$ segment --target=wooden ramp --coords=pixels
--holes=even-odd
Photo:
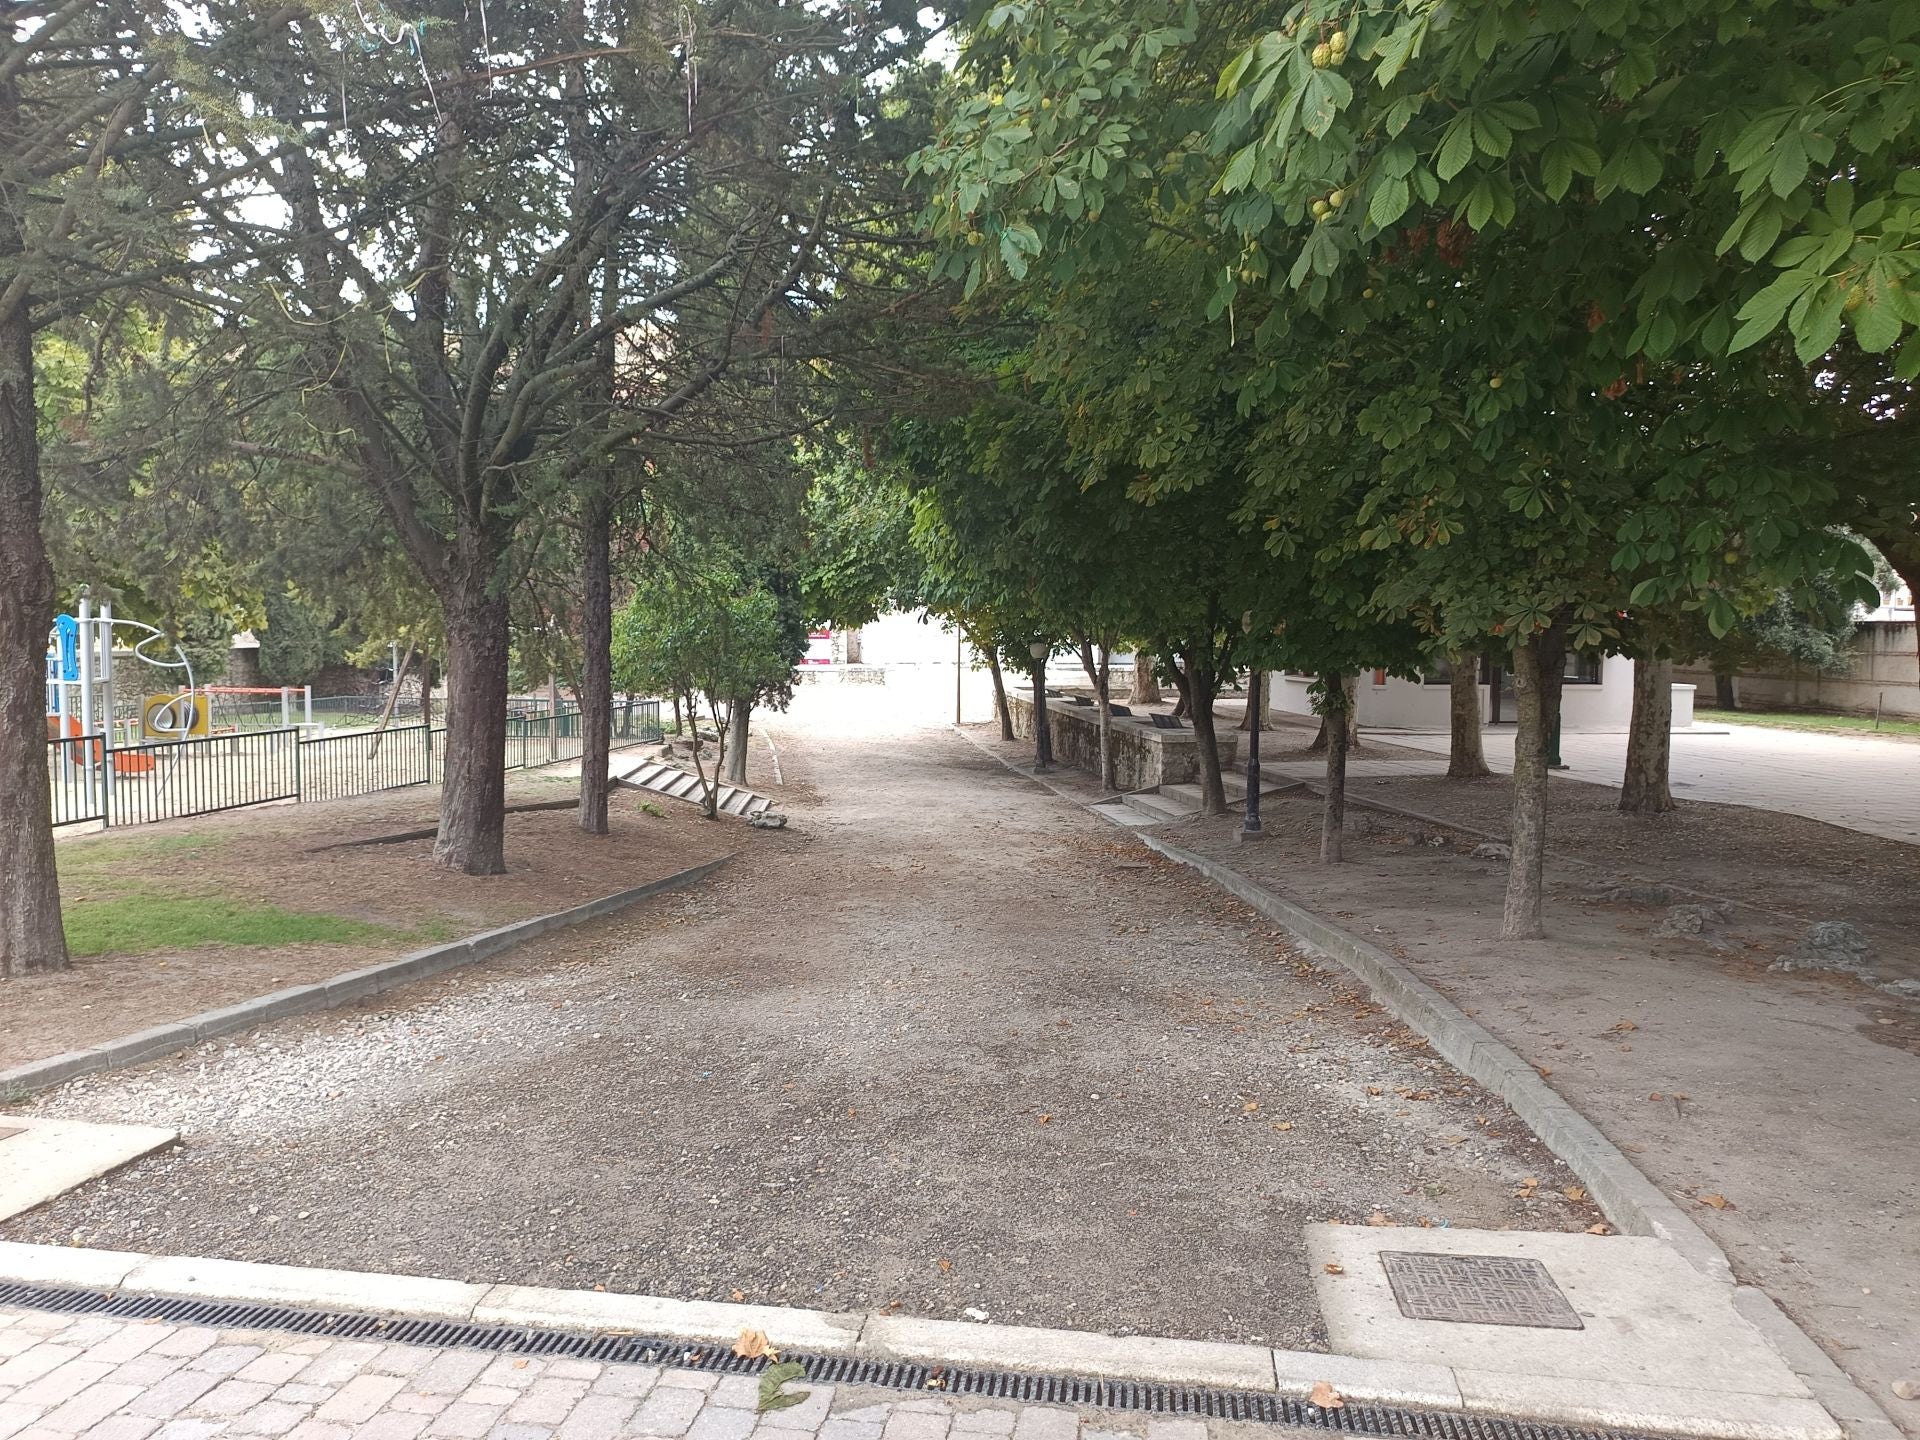
[[[612,784],[629,786],[695,805],[705,805],[699,777],[692,772],[659,760],[615,754],[609,758],[609,777]],[[718,786],[717,809],[723,813],[748,819],[770,808],[770,799],[753,791],[721,782]]]

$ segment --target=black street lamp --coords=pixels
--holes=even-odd
[[[1247,785],[1243,826],[1238,839],[1263,839],[1260,811],[1261,774],[1260,739],[1264,710],[1264,673],[1257,663],[1250,667],[1247,688],[1248,741],[1246,773]],[[1251,635],[1252,617],[1250,612],[1243,619],[1243,630]]]
[[[1046,704],[1046,662],[1052,647],[1047,641],[1035,640],[1028,649],[1034,664],[1035,772],[1050,771],[1052,759]]]

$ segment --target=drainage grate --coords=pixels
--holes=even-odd
[[[1350,1403],[1329,1411],[1297,1399],[1268,1394],[1149,1383],[968,1369],[890,1360],[794,1354],[809,1381],[944,1395],[1282,1425],[1313,1432],[1436,1440],[1652,1440],[1639,1434],[1507,1420],[1493,1417]],[[0,1283],[0,1306],[239,1330],[273,1329],[309,1335],[534,1355],[561,1355],[602,1362],[658,1364],[710,1373],[754,1374],[767,1362],[735,1356],[726,1345],[703,1345],[626,1335],[520,1328],[423,1319],[406,1319],[225,1301],[151,1297]]]
[[[1401,1314],[1411,1319],[1535,1328],[1584,1329],[1583,1322],[1540,1260],[1524,1257],[1383,1251],[1379,1254]]]

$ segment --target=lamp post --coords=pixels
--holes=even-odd
[[[1046,662],[1052,646],[1044,640],[1035,640],[1028,649],[1034,664],[1035,772],[1044,772],[1051,768],[1052,757],[1046,705]]]
[[[1243,826],[1237,838],[1242,841],[1263,838],[1260,810],[1261,778],[1260,740],[1264,709],[1264,673],[1259,664],[1250,665],[1247,692],[1248,737],[1246,774],[1247,784]],[[1243,615],[1242,631],[1250,636],[1252,632],[1252,613]]]

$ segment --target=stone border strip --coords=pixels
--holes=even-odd
[[[732,1343],[744,1329],[761,1330],[776,1347],[815,1354],[1246,1391],[1305,1401],[1318,1383],[1330,1383],[1349,1404],[1418,1407],[1552,1424],[1555,1417],[1467,1399],[1455,1369],[1431,1363],[1360,1358],[1246,1345],[956,1322],[872,1313],[834,1312],[511,1285],[470,1284],[442,1279],[0,1242],[0,1282],[172,1298],[242,1302],[511,1327],[642,1335],[654,1339],[715,1345]],[[1694,1440],[1836,1440],[1836,1428],[1786,1419],[1761,1426],[1739,1419],[1705,1429],[1693,1421],[1683,1432]],[[1631,1396],[1610,1386],[1580,1384],[1569,1389],[1568,1403],[1586,1415],[1611,1403],[1638,1419],[1664,1391],[1639,1386]]]
[[[560,911],[538,916],[313,983],[291,987],[178,1021],[149,1028],[91,1048],[68,1052],[0,1071],[0,1103],[7,1103],[86,1074],[130,1067],[267,1021],[339,1007],[410,982],[481,961],[548,932],[611,914],[655,895],[697,883],[733,858],[728,854],[663,878]]]
[[[1396,1016],[1424,1036],[1440,1057],[1503,1099],[1542,1142],[1572,1168],[1620,1232],[1659,1237],[1705,1276],[1731,1286],[1736,1307],[1765,1337],[1853,1440],[1901,1440],[1891,1419],[1761,1288],[1739,1284],[1723,1251],[1691,1217],[1640,1172],[1627,1156],[1560,1096],[1532,1066],[1395,958],[1225,866],[1146,833],[1140,841],[1166,858],[1196,870],[1288,931],[1302,945],[1350,970]]]

